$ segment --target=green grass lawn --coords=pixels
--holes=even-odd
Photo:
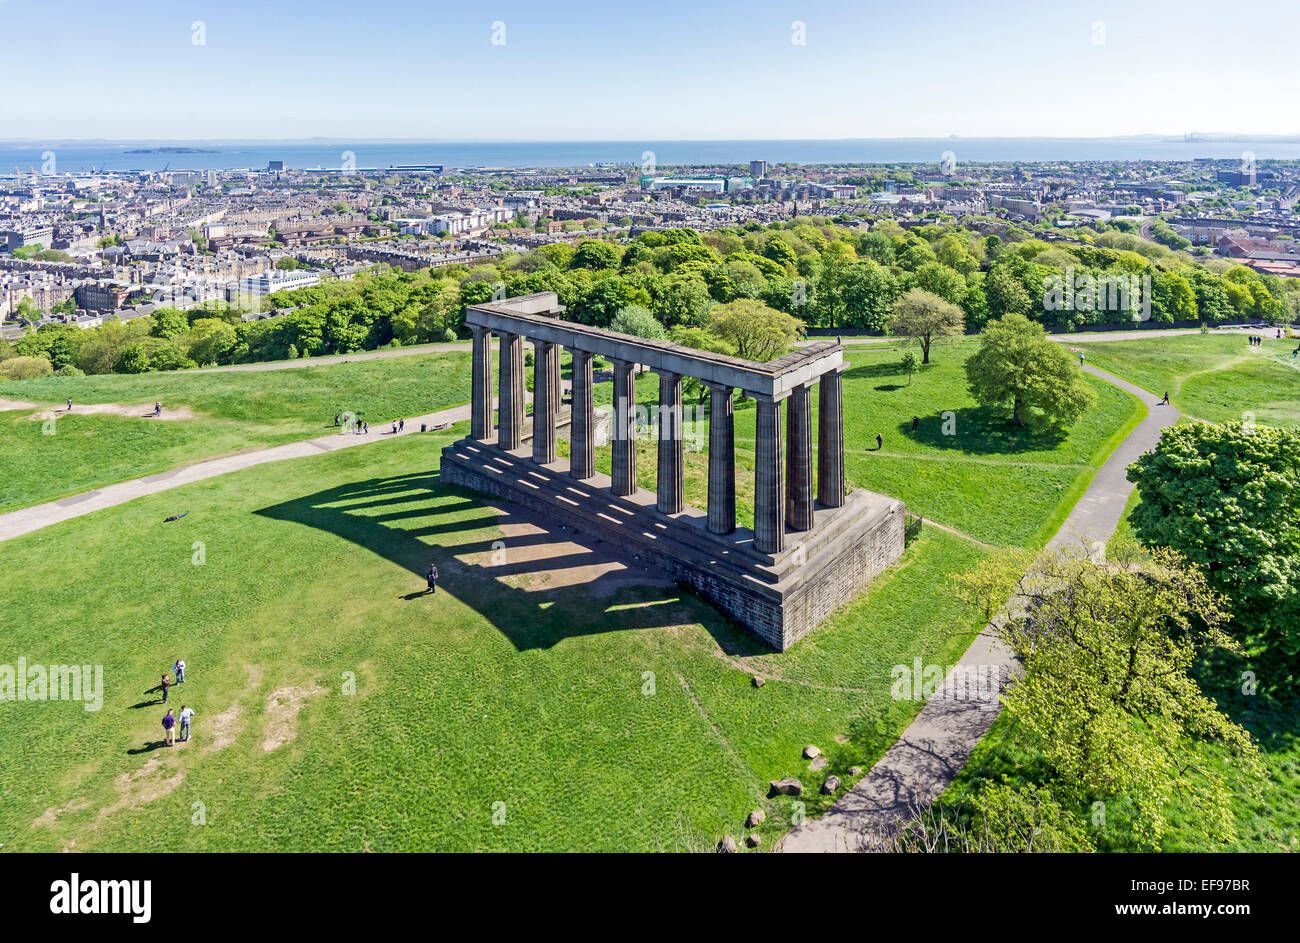
[[[563,583],[564,570],[597,561],[570,549],[548,563],[531,559],[552,540],[515,531],[466,492],[437,483],[438,450],[465,427],[253,468],[71,520],[4,544],[0,620],[10,664],[100,664],[104,671],[104,708],[93,713],[72,702],[1,701],[0,765],[0,839],[6,850],[676,849],[740,830],[750,808],[767,808],[766,846],[789,827],[795,800],[766,800],[767,780],[791,774],[803,779],[808,815],[830,803],[816,791],[824,775],[872,764],[920,705],[889,700],[890,667],[915,658],[951,664],[974,629],[943,588],[946,574],[978,565],[986,551],[941,531],[923,530],[896,566],[809,638],[783,655],[764,649],[691,594],[656,585]],[[149,690],[177,656],[188,661],[187,682],[170,699],[197,709],[193,740],[175,748],[160,747],[162,710]],[[415,596],[427,561],[437,561],[443,578],[435,596]],[[812,774],[799,753],[807,742],[821,745],[832,765]],[[178,523],[161,521],[182,503],[191,513]],[[754,670],[771,678],[762,689],[749,684]],[[50,566],[57,559],[77,563],[66,573]]]
[[[1211,333],[1124,341],[1077,343],[1086,353],[1088,362],[1138,384],[1158,397],[1169,391],[1173,405],[1190,417],[1215,422],[1246,419],[1248,413],[1258,423],[1285,427],[1300,425],[1300,359],[1291,356],[1300,341],[1266,338],[1260,347],[1250,347],[1242,334]]]
[[[269,371],[184,372],[49,378],[0,384],[0,398],[61,406],[69,396],[75,401],[72,415],[57,414],[52,433],[27,410],[0,411],[0,434],[4,441],[4,475],[0,475],[0,510],[30,505],[228,453],[281,444],[331,432],[334,413],[342,410],[355,412],[377,425],[468,401],[470,356],[464,353],[435,354]],[[139,405],[143,414],[159,399],[165,408],[188,407],[196,417],[165,421],[104,414],[77,414],[76,404],[107,403]]]
[[[893,351],[855,351],[844,382],[849,483],[903,498],[912,510],[964,531],[973,541],[925,526],[897,564],[789,652],[772,653],[689,592],[632,579],[565,575],[605,559],[517,529],[466,492],[438,483],[439,449],[466,427],[248,469],[68,521],[3,544],[0,625],[10,652],[32,664],[103,664],[107,694],[98,713],[67,702],[1,702],[0,754],[23,758],[0,768],[0,841],[7,850],[447,850],[674,849],[709,844],[724,831],[739,836],[748,810],[765,807],[764,846],[771,847],[797,814],[817,815],[831,804],[817,787],[832,772],[850,786],[849,766],[871,767],[921,706],[890,698],[893,665],[955,663],[976,628],[947,588],[950,575],[977,567],[990,553],[978,542],[1029,547],[1045,541],[1111,448],[1143,413],[1141,403],[1098,381],[1098,402],[1062,441],[1018,429],[969,400],[961,365],[973,346],[944,347],[908,384]],[[265,373],[89,378],[77,400],[184,403],[207,417],[194,423],[272,428],[286,440],[312,435],[341,407],[412,415],[464,398],[468,357],[455,354]],[[179,655],[189,663],[187,684],[172,697],[197,709],[195,739],[181,748],[159,747],[161,710],[148,690]],[[752,521],[753,403],[737,403],[738,517]],[[66,380],[4,387],[0,395],[58,402]],[[705,452],[687,461],[686,500],[705,507]],[[766,799],[767,781],[791,774],[804,781],[803,799]],[[640,483],[654,487],[655,449],[649,440],[640,447]],[[415,597],[430,559],[443,574],[438,595]],[[813,774],[799,753],[808,742],[819,745],[831,765]],[[653,404],[658,380],[649,374],[638,381],[639,402]],[[76,579],[62,578],[50,561],[75,561]],[[126,448],[118,468],[153,456]],[[161,523],[181,505],[191,512],[179,522]],[[66,462],[82,454],[69,435]]]

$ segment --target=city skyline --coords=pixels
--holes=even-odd
[[[978,9],[944,0],[929,7],[924,25],[909,19],[911,9],[898,3],[790,5],[765,2],[701,7],[669,2],[651,12],[610,10],[595,16],[575,6],[536,8],[507,2],[490,9],[421,11],[387,0],[360,7],[336,2],[263,8],[244,1],[180,10],[149,0],[124,11],[74,0],[49,6],[11,0],[0,4],[0,27],[12,43],[0,79],[20,93],[5,104],[7,140],[401,140],[416,141],[771,140],[1048,137],[1089,138],[1184,134],[1209,127],[1240,135],[1300,135],[1293,113],[1277,106],[1277,93],[1295,85],[1286,38],[1300,25],[1300,11],[1281,2],[1255,5],[1249,20],[1226,18],[1209,3],[1046,5],[1016,1]],[[54,19],[64,46],[107,51],[109,56],[49,57],[48,40]],[[103,88],[103,74],[118,74],[114,56],[134,70]]]

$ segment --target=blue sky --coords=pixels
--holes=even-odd
[[[1294,46],[1300,31],[1299,0],[1230,4],[1183,0],[990,2],[827,0],[632,3],[480,2],[170,0],[0,0],[0,138],[374,138],[509,140],[621,140],[988,136],[1094,136],[1195,131],[1300,134],[1300,71]],[[491,43],[495,22],[505,23],[505,45]],[[804,25],[805,44],[793,43],[797,22]],[[200,23],[204,44],[193,43]]]

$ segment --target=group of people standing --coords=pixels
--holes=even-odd
[[[191,722],[195,712],[186,705],[182,705],[179,716],[173,714],[172,709],[168,710],[162,721],[165,737],[165,744],[170,747],[176,743],[176,729],[179,721],[180,741],[189,741]],[[185,661],[177,659],[172,668],[177,686],[185,682]],[[167,703],[169,689],[173,682],[166,672],[162,674],[161,681],[162,703]]]

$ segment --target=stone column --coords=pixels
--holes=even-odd
[[[549,464],[556,460],[556,432],[555,411],[553,405],[554,385],[553,380],[555,359],[552,352],[556,347],[552,342],[534,341],[533,423],[532,456],[534,463]]]
[[[471,326],[473,346],[472,351],[472,377],[470,438],[482,441],[490,438],[492,434],[493,397],[492,382],[490,331],[485,327]]]
[[[523,339],[520,335],[509,333],[500,333],[499,368],[499,410],[498,447],[504,450],[518,449],[522,442],[522,421],[524,413],[523,352]]]
[[[735,503],[734,423],[733,389],[728,386],[710,385],[708,501],[708,531],[722,535],[733,533],[736,526]]]
[[[552,411],[557,414],[562,411],[562,347],[558,344],[551,344],[551,359],[552,359],[550,376],[551,392],[551,401]]]
[[[787,418],[787,465],[785,521],[788,528],[794,531],[807,531],[812,529],[814,513],[813,508],[813,475],[811,443],[811,390],[804,384],[791,389]]]
[[[637,488],[636,459],[636,424],[635,417],[636,397],[634,363],[613,359],[614,378],[612,430],[612,490],[614,494],[624,496],[633,494]]]
[[[682,511],[684,504],[683,492],[684,448],[682,411],[682,379],[680,374],[669,372],[659,372],[659,425],[657,481],[657,509],[663,514],[676,514]]]
[[[784,467],[782,451],[782,401],[756,396],[756,414],[754,538],[755,549],[763,553],[774,554],[784,549]]]
[[[819,382],[819,407],[817,500],[824,507],[842,507],[846,498],[842,387],[841,373],[837,369],[821,375]]]
[[[591,478],[594,474],[594,451],[595,447],[592,352],[571,348],[572,366],[572,403],[570,435],[570,449],[571,459],[570,476],[579,480]]]

